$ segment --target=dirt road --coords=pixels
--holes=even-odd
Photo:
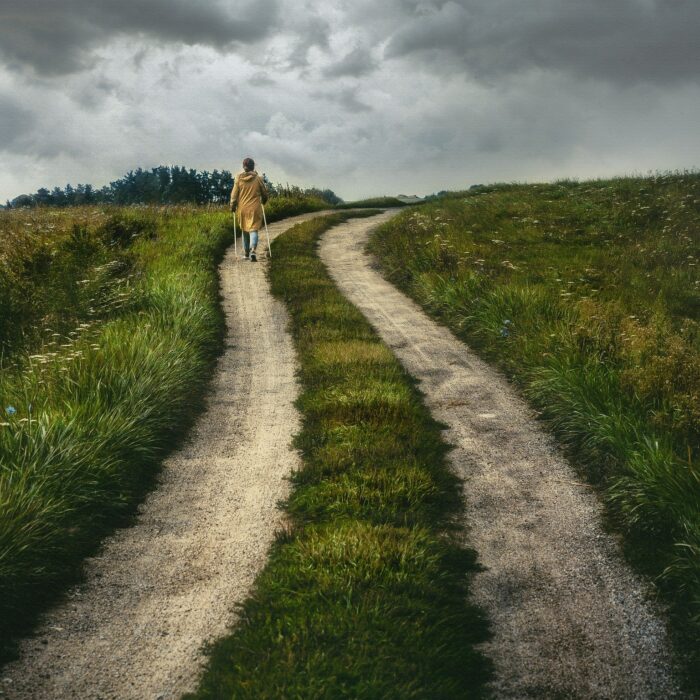
[[[568,698],[651,699],[681,697],[672,678],[665,629],[653,606],[645,600],[645,586],[624,564],[617,544],[601,527],[601,508],[593,492],[580,481],[529,410],[500,375],[484,363],[446,329],[433,322],[418,306],[384,280],[364,251],[370,227],[392,215],[388,213],[371,220],[354,220],[326,233],[319,252],[343,293],[363,312],[412,375],[418,379],[433,417],[447,425],[446,440],[456,446],[450,458],[456,472],[464,478],[469,545],[475,548],[485,571],[474,578],[473,597],[492,620],[493,639],[483,649],[495,663],[494,695],[498,698]]]
[[[15,699],[170,699],[194,688],[203,662],[200,650],[204,641],[222,636],[233,620],[232,607],[246,596],[263,564],[281,515],[275,504],[288,493],[287,475],[300,464],[297,455],[290,447],[291,436],[298,430],[296,362],[284,305],[271,298],[262,262],[235,261],[233,246],[220,268],[223,301],[227,322],[226,347],[218,365],[206,411],[200,418],[187,444],[166,461],[158,486],[141,507],[136,526],[118,531],[87,565],[86,583],[71,592],[66,602],[50,613],[38,633],[23,643],[21,660],[6,667],[0,676],[0,695]],[[317,213],[285,220],[269,227],[272,237]]]
[[[158,487],[143,505],[136,526],[119,531],[87,566],[87,581],[48,617],[36,636],[24,642],[20,661],[3,669],[0,686],[7,698],[171,699],[195,686],[202,662],[201,643],[220,636],[234,620],[232,606],[244,599],[262,566],[280,516],[275,504],[288,493],[285,477],[300,462],[288,445],[299,424],[293,403],[298,391],[292,343],[286,333],[286,310],[269,295],[262,263],[235,262],[232,250],[220,268],[228,330],[225,353],[220,361],[207,407],[187,445],[167,461]],[[644,585],[623,565],[618,546],[600,527],[601,509],[592,492],[579,481],[528,410],[502,378],[380,276],[363,250],[369,229],[394,213],[373,218],[352,221],[326,233],[320,253],[344,293],[363,311],[410,372],[419,379],[433,416],[447,425],[446,439],[456,446],[450,457],[455,470],[464,477],[469,539],[486,570],[475,577],[473,595],[492,620],[494,636],[484,649],[497,666],[493,690],[496,698],[680,698],[672,678],[664,628],[644,595]],[[270,226],[273,236],[313,214]]]

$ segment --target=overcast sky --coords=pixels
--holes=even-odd
[[[250,154],[273,181],[329,187],[347,199],[382,193],[422,194],[487,182],[609,175],[700,167],[700,0],[143,0],[0,0],[0,199],[69,182],[103,185],[133,168],[175,163],[203,169],[239,170],[242,157]]]

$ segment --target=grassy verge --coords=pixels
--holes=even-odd
[[[0,287],[2,295],[0,406],[0,657],[12,653],[12,639],[32,625],[36,615],[79,574],[81,560],[115,524],[124,523],[150,483],[160,462],[196,414],[222,340],[223,320],[219,305],[217,265],[232,238],[232,218],[225,212],[183,208],[37,210],[4,212],[0,218]],[[271,221],[291,212],[285,201],[268,207]]]
[[[377,232],[371,244],[389,278],[469,343],[478,352],[504,369],[520,386],[588,477],[602,489],[614,525],[626,533],[629,553],[634,563],[657,579],[659,587],[672,606],[675,624],[699,682],[700,673],[700,457],[700,278],[698,271],[700,220],[700,174],[688,173],[651,178],[525,186],[502,185],[456,194],[397,217]]]
[[[213,646],[208,669],[194,698],[478,698],[488,667],[473,645],[484,638],[486,628],[478,612],[466,603],[468,576],[474,568],[473,555],[458,545],[458,531],[452,519],[460,511],[459,483],[446,467],[439,426],[431,419],[409,377],[358,311],[337,290],[315,252],[320,234],[349,216],[338,214],[297,226],[276,241],[270,276],[274,293],[286,302],[301,366],[303,427],[295,442],[303,454],[303,469],[293,476],[294,490],[286,506],[290,525],[280,536],[232,635]]]

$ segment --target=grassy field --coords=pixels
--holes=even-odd
[[[358,311],[337,290],[315,252],[320,233],[349,216],[338,214],[294,227],[275,242],[271,270],[272,291],[290,308],[292,332],[301,363],[303,429],[295,441],[303,455],[303,468],[293,476],[294,490],[286,506],[289,526],[279,534],[268,562],[231,635],[212,647],[209,666],[195,698],[479,698],[489,666],[473,647],[486,636],[480,613],[465,602],[469,577],[474,568],[474,555],[460,546],[461,534],[452,519],[461,510],[460,486],[445,464],[446,447],[441,440],[439,427],[430,417],[409,377]]]
[[[585,474],[602,489],[614,526],[625,532],[630,556],[641,569],[655,577],[673,612],[676,626],[696,661],[700,661],[700,333],[700,173],[687,173],[653,177],[532,185],[496,185],[453,194],[416,210],[408,210],[378,231],[369,245],[380,259],[389,278],[450,327],[484,357],[502,367],[538,409]]]
[[[17,633],[28,628],[42,608],[79,574],[81,560],[114,525],[125,521],[148,487],[162,459],[199,410],[203,391],[222,343],[223,320],[218,299],[217,263],[233,239],[232,219],[226,211],[188,207],[138,208],[15,209],[0,214],[0,499],[0,655],[7,656]],[[319,200],[274,198],[267,207],[270,220],[325,206]]]
[[[353,202],[346,202],[336,205],[336,209],[371,208],[402,207],[409,206],[397,198],[385,196],[386,197],[378,197],[355,201]]]

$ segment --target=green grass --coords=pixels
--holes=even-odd
[[[343,202],[342,204],[336,205],[336,209],[372,208],[399,207],[404,207],[409,205],[394,197],[386,196],[384,197],[378,197],[355,201],[356,202]]]
[[[700,277],[698,270],[700,227],[700,173],[686,173],[653,177],[534,185],[500,185],[454,194],[416,210],[407,211],[377,231],[370,245],[378,255],[388,277],[487,359],[504,369],[542,414],[583,472],[602,489],[613,525],[625,533],[630,556],[639,567],[656,578],[660,590],[671,605],[675,624],[698,680],[700,665],[700,324]]]
[[[231,216],[222,210],[175,207],[8,211],[0,216],[0,409],[0,656],[11,654],[15,637],[29,628],[37,616],[79,573],[82,560],[116,524],[124,524],[150,485],[160,463],[196,415],[223,338],[223,319],[219,303],[217,264],[234,237]],[[267,209],[271,220],[305,209],[303,201],[276,198]],[[322,207],[315,199],[306,203],[308,210]]]
[[[485,625],[478,611],[466,603],[469,577],[475,569],[474,555],[459,544],[463,535],[453,520],[461,509],[460,484],[447,467],[439,426],[432,420],[411,380],[355,307],[341,296],[315,253],[320,233],[349,217],[339,214],[294,227],[275,242],[270,277],[275,295],[286,302],[291,315],[291,328],[301,362],[303,428],[295,441],[303,456],[303,468],[293,475],[294,490],[285,506],[289,523],[272,548],[270,559],[230,636],[213,646],[207,671],[194,698],[479,698],[489,666],[473,646],[485,638]]]

